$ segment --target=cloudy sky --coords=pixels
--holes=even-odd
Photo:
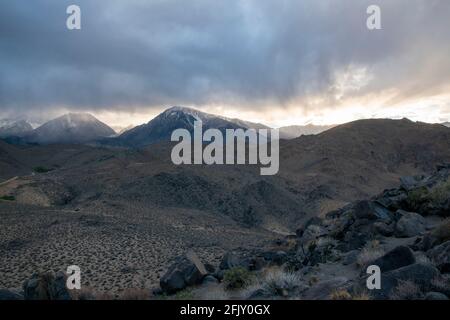
[[[88,111],[114,126],[144,123],[167,107],[174,105],[195,107],[204,111],[261,122],[275,126],[310,123],[323,124],[340,123],[360,118],[383,117],[408,117],[414,120],[437,122],[450,120],[450,1],[439,0],[174,0],[2,0],[0,4],[0,117],[25,116],[36,121],[41,121],[67,111]],[[82,30],[70,32],[66,27],[66,7],[71,4],[80,5],[82,14]],[[368,30],[366,26],[367,8],[372,3],[381,7],[382,30]]]

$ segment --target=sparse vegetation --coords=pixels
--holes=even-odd
[[[424,295],[420,287],[415,283],[411,281],[402,281],[400,280],[398,285],[396,286],[391,294],[390,298],[393,300],[417,300],[422,299]]]
[[[441,276],[436,278],[431,281],[430,288],[428,289],[435,291],[444,293],[448,293],[449,292],[450,284],[450,278]]]
[[[450,240],[450,218],[448,218],[445,220],[434,229],[431,234],[438,239],[440,243]]]
[[[223,281],[227,289],[230,290],[240,289],[245,287],[252,283],[254,280],[254,276],[251,272],[244,268],[240,267],[236,267],[226,271],[224,275],[224,277]]]
[[[7,195],[3,195],[5,196],[0,196],[0,200],[7,201],[15,201],[15,197],[13,196]]]
[[[447,180],[447,181],[434,187],[429,194],[429,197],[433,203],[439,204],[444,202],[450,199],[450,180]]]
[[[270,268],[264,272],[261,276],[261,278],[256,281],[249,287],[247,289],[244,295],[247,297],[258,290],[263,296],[272,297],[285,297],[291,295],[300,287],[302,283],[301,278],[297,273],[289,271],[284,270],[280,268]]]
[[[429,200],[429,192],[427,188],[425,187],[421,187],[410,191],[407,196],[407,201],[411,210],[418,211],[423,204]]]
[[[262,288],[267,294],[278,295],[283,296],[299,287],[301,283],[301,279],[297,273],[285,271],[278,269],[276,270],[271,270],[266,274]]]
[[[348,290],[344,289],[335,289],[330,295],[330,300],[370,300],[370,297],[367,291],[358,291],[351,293]]]
[[[343,289],[335,289],[330,295],[330,299],[333,300],[352,300],[352,296],[347,290]]]
[[[54,169],[43,167],[45,166],[36,166],[38,167],[34,167],[33,170],[36,173],[46,173],[54,170]]]
[[[184,290],[177,292],[173,297],[173,299],[178,300],[192,300],[194,299],[194,295],[191,289],[184,289]]]
[[[371,262],[380,257],[384,255],[385,251],[384,250],[380,245],[379,241],[375,240],[372,241],[366,244],[359,254],[357,258],[357,265],[361,267],[365,267],[366,266]]]

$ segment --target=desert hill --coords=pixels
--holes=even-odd
[[[136,286],[137,279],[155,284],[170,259],[195,246],[202,259],[213,262],[226,250],[238,247],[244,250],[261,244],[282,234],[292,234],[298,226],[311,216],[318,216],[359,199],[366,199],[388,188],[397,186],[402,175],[419,175],[433,170],[436,165],[450,162],[450,129],[443,126],[417,123],[406,120],[379,120],[358,121],[333,128],[316,136],[305,136],[289,141],[280,141],[280,173],[275,176],[259,176],[259,166],[226,165],[200,166],[174,166],[170,160],[171,143],[157,143],[141,149],[109,148],[75,145],[12,146],[0,141],[1,178],[0,196],[10,200],[0,200],[0,213],[3,225],[1,236],[0,256],[13,268],[31,260],[45,270],[56,264],[69,266],[74,258],[90,270],[87,276],[91,284],[110,290],[116,286]],[[16,272],[7,269],[8,278],[0,286],[10,287],[21,283],[34,272],[31,266]],[[124,245],[134,249],[128,252],[123,250]],[[74,256],[67,257],[67,250],[74,252]]]

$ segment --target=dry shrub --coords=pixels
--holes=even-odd
[[[330,299],[333,300],[352,300],[352,296],[351,295],[347,290],[343,289],[335,289],[330,295]]]
[[[448,218],[445,220],[436,227],[431,233],[432,236],[438,239],[439,243],[441,243],[450,240],[450,218]]]
[[[302,285],[302,281],[300,277],[296,272],[286,271],[280,268],[271,268],[262,274],[260,278],[251,286],[244,292],[243,296],[249,296],[256,291],[260,291],[261,294],[266,297],[285,297],[289,296],[293,293]]]
[[[330,299],[333,300],[370,300],[370,296],[369,295],[366,291],[356,292],[350,294],[347,290],[343,289],[335,289],[330,295]]]
[[[391,293],[390,298],[393,300],[418,300],[423,299],[424,295],[420,287],[415,283],[409,280],[403,281],[401,280]]]
[[[359,254],[357,258],[357,265],[360,267],[364,267],[368,265],[373,261],[379,258],[385,254],[385,250],[381,247],[379,241],[375,240],[366,244]]]

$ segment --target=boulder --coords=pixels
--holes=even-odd
[[[379,203],[373,201],[363,200],[357,202],[354,207],[354,214],[357,219],[361,219],[378,220],[390,221],[392,217],[392,213],[385,207]]]
[[[449,299],[445,294],[437,292],[428,292],[425,296],[425,300],[449,300]]]
[[[371,235],[367,233],[360,232],[356,230],[353,230],[346,233],[343,240],[338,244],[337,249],[341,250],[343,252],[348,252],[354,250],[358,250],[364,247],[365,244],[372,239],[372,235]]]
[[[398,189],[394,189],[390,190],[385,190],[381,196],[377,198],[376,202],[377,202],[390,210],[395,211],[401,208],[404,204],[407,199],[407,194],[405,191]]]
[[[394,233],[394,223],[388,224],[382,221],[378,221],[373,224],[373,228],[374,232],[383,236],[388,237],[392,236]]]
[[[210,285],[219,283],[218,279],[215,277],[211,275],[208,275],[203,279],[202,284],[205,285]]]
[[[324,228],[320,226],[316,225],[309,225],[305,230],[302,235],[300,243],[305,244],[311,241],[317,240],[319,238],[326,235],[328,231]]]
[[[370,263],[370,265],[377,265],[380,269],[382,273],[397,269],[406,266],[416,263],[415,257],[412,251],[408,247],[404,246],[399,246],[394,249],[386,254]]]
[[[227,252],[223,257],[219,266],[220,269],[222,270],[226,270],[242,266],[242,262],[239,256],[233,252]]]
[[[343,261],[343,265],[350,265],[356,262],[359,254],[361,252],[358,250],[353,250],[345,254]]]
[[[288,257],[287,253],[283,251],[268,251],[263,253],[262,252],[262,256],[265,260],[277,265],[281,265],[285,262],[287,261]]]
[[[194,252],[189,252],[184,256],[178,258],[169,268],[169,269],[160,280],[160,286],[164,293],[171,294],[175,293],[189,286],[201,283],[203,279],[207,274],[206,268]]]
[[[267,261],[262,257],[248,257],[250,258],[245,258],[242,262],[243,266],[244,264],[246,268],[251,271],[258,271],[262,269],[267,265]]]
[[[401,210],[396,211],[402,217],[396,222],[395,233],[396,237],[407,237],[405,238],[417,236],[423,234],[426,230],[426,222],[424,218],[420,215],[416,213],[412,212],[408,212]]]
[[[450,273],[450,241],[448,241],[444,243],[437,246],[433,248],[427,252],[427,256],[431,259],[440,271],[442,273]]]
[[[375,298],[380,299],[389,299],[390,296],[393,289],[397,287],[397,285],[403,281],[410,281],[418,285],[421,289],[425,289],[430,286],[432,280],[439,276],[439,272],[434,266],[430,264],[420,263],[416,263],[407,266],[384,273],[382,273],[381,278],[381,290],[372,290],[371,293]]]
[[[55,274],[51,272],[39,274],[34,274],[29,280],[25,281],[23,285],[24,297],[25,300],[70,300],[72,299],[69,291],[66,286],[67,279],[66,274],[60,271]]]
[[[330,296],[333,291],[341,289],[346,289],[350,283],[348,278],[342,277],[337,277],[332,279],[321,281],[316,284],[304,292],[302,299],[309,300],[326,300],[330,299]]]
[[[0,301],[6,301],[19,300],[23,300],[24,298],[22,294],[14,290],[2,289],[0,289]]]
[[[414,189],[421,185],[419,184],[424,177],[425,176],[405,176],[400,178],[401,186],[402,189],[406,191],[409,191]]]
[[[296,230],[296,234],[298,237],[302,237],[304,233],[304,232],[308,227],[312,225],[321,226],[323,221],[322,220],[321,218],[317,217],[313,217],[308,220],[300,227]]]

